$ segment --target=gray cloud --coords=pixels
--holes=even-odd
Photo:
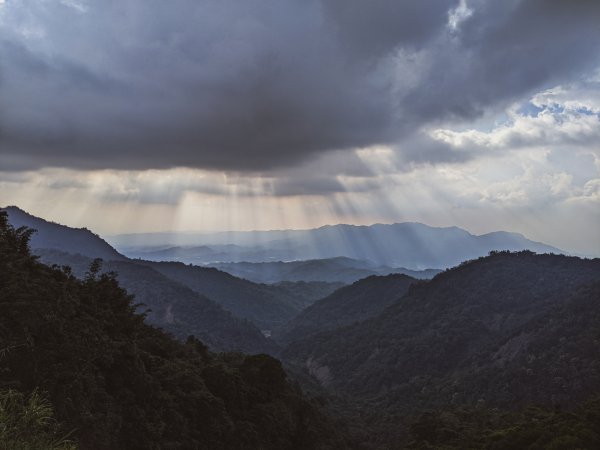
[[[495,105],[501,107],[533,91],[571,80],[579,79],[600,65],[600,46],[593,44],[600,39],[600,2],[589,0],[564,1],[558,0],[513,0],[498,2],[483,0],[475,0],[468,3],[472,8],[472,14],[455,33],[452,50],[442,53],[437,51],[432,65],[425,74],[419,86],[408,93],[402,102],[413,106],[410,110],[411,122],[419,124],[428,119],[433,120],[443,118],[472,119],[482,114],[485,109]]]
[[[323,177],[310,177],[310,179],[276,179],[273,184],[273,189],[272,194],[276,196],[312,195],[315,194],[321,195],[341,192],[345,192],[346,190],[342,184],[335,178]]]
[[[45,167],[140,169],[181,166],[242,171],[265,171],[297,165],[326,152],[383,144],[395,145],[403,152],[400,160],[422,162],[458,161],[463,158],[430,141],[420,147],[414,140],[414,129],[442,121],[477,117],[483,111],[550,84],[570,80],[600,65],[597,42],[600,37],[600,3],[593,1],[528,0],[503,2],[477,0],[468,3],[473,12],[456,30],[448,30],[448,14],[459,1],[410,0],[344,1],[203,1],[81,0],[79,9],[58,1],[8,2],[0,7],[0,166],[5,170],[21,170]]]
[[[457,6],[458,0],[447,1],[431,0],[406,0],[402,1],[372,0],[367,2],[360,0],[325,0],[323,4],[324,11],[344,49],[349,55],[366,60],[383,57],[400,46],[418,48],[424,45],[444,28],[448,19],[448,11]]]
[[[422,165],[442,163],[449,163],[453,164],[465,162],[475,157],[476,153],[476,148],[455,148],[442,141],[433,139],[432,137],[424,133],[415,133],[405,137],[395,153],[395,165],[398,170],[410,170],[416,166]]]

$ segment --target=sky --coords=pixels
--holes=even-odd
[[[571,252],[600,256],[600,4],[597,0],[236,0],[0,0],[0,205],[16,205],[33,214],[68,225],[89,228],[101,234],[174,230],[198,231],[303,228],[339,223],[365,224],[416,221],[435,226],[460,226],[476,234],[499,230],[514,231]]]

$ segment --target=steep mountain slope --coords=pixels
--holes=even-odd
[[[531,327],[553,320],[563,324],[568,317],[555,308],[566,308],[570,297],[582,286],[600,280],[600,259],[590,260],[552,255],[535,255],[528,252],[513,254],[503,252],[467,263],[436,276],[432,281],[413,285],[405,296],[377,317],[359,324],[319,334],[305,340],[294,342],[283,351],[284,358],[310,369],[327,387],[363,398],[376,398],[398,408],[418,408],[454,400],[477,401],[480,397],[493,404],[513,405],[528,401],[551,402],[554,398],[544,389],[536,390],[535,386],[553,379],[559,365],[572,365],[573,361],[560,359],[558,353],[554,362],[548,360],[534,372],[510,370],[500,370],[504,360],[512,361],[518,354],[533,361],[543,358],[542,352],[555,347],[536,347],[533,342],[544,343],[546,338]],[[600,297],[587,296],[590,311],[576,313],[583,326],[570,328],[571,334],[554,338],[583,342],[578,349],[571,349],[570,358],[578,358],[583,369],[572,372],[572,387],[565,390],[564,400],[584,395],[591,379],[600,382],[599,356],[589,350],[598,346],[592,341],[597,325],[592,319]],[[522,387],[531,395],[520,395],[512,388],[490,382],[489,377],[494,370],[506,381],[519,379]]]
[[[2,360],[0,386],[28,394],[38,389],[47,392],[59,420],[73,435],[82,450],[177,449],[234,449],[255,448],[279,450],[345,448],[344,442],[326,417],[294,387],[288,381],[279,361],[266,355],[211,354],[199,340],[189,339],[184,344],[145,324],[142,316],[136,315],[130,297],[110,274],[100,274],[93,268],[82,281],[63,271],[45,266],[30,256],[27,245],[29,233],[16,231],[7,225],[6,216],[0,213],[0,347]],[[40,411],[34,411],[32,415],[21,419],[32,423],[26,433],[31,433],[37,423]],[[55,445],[42,448],[73,448],[56,444],[58,436],[54,436]],[[17,449],[2,438],[1,447]],[[2,404],[3,425],[7,425],[5,409]],[[17,447],[41,449],[41,445]]]
[[[10,223],[14,226],[26,226],[40,230],[32,236],[33,248],[39,253],[51,248],[58,259],[48,259],[49,263],[65,264],[63,253],[103,259],[111,262],[105,266],[109,268],[113,260],[127,263],[120,266],[121,276],[129,288],[140,297],[139,301],[152,306],[156,311],[148,317],[179,335],[204,332],[211,321],[196,319],[198,326],[186,320],[184,311],[198,309],[198,293],[219,304],[239,319],[248,319],[261,329],[269,329],[288,321],[311,301],[306,292],[296,292],[291,288],[261,285],[237,278],[211,268],[191,267],[178,263],[155,263],[129,259],[121,255],[98,236],[87,230],[76,229],[48,222],[12,207],[7,210]],[[229,319],[211,317],[219,327],[219,335],[210,340],[219,350],[224,343],[231,349],[244,342],[246,336],[249,347],[240,347],[247,351],[273,351],[273,344],[258,338],[254,330],[246,323],[242,328],[244,333],[234,327],[228,330],[233,334],[229,339],[223,334],[233,322]],[[76,258],[67,263],[77,265],[79,274],[84,274],[90,263]],[[175,305],[180,314],[173,320],[173,309]],[[213,307],[209,308],[205,297],[202,301],[206,308],[216,311]],[[36,238],[42,232],[42,239]],[[191,289],[182,290],[185,285]],[[148,286],[155,283],[152,289]],[[206,333],[203,337],[208,340]]]
[[[207,344],[214,351],[229,351],[236,350],[252,353],[264,353],[275,354],[278,348],[273,342],[265,338],[259,330],[252,324],[236,317],[211,300],[172,280],[151,268],[131,261],[109,261],[102,264],[102,272],[116,272],[119,284],[135,296],[134,302],[144,304],[138,309],[141,311],[150,310],[147,314],[147,322],[160,327],[181,339],[193,335]],[[52,250],[39,249],[33,252],[41,256],[41,261],[49,265],[54,264],[71,267],[74,275],[81,279],[89,270],[92,260],[79,255],[72,255]]]
[[[424,411],[410,426],[410,444],[406,448],[487,449],[600,449],[600,375],[598,338],[600,334],[600,281],[580,288],[565,302],[519,328],[497,348],[492,348],[469,359],[470,366],[450,379],[441,380],[436,389],[428,394],[453,399],[435,411]],[[381,429],[377,435],[394,435]]]
[[[161,262],[139,261],[139,263],[145,265],[201,294],[205,295],[238,317],[249,320],[262,329],[268,330],[287,322],[297,314],[301,309],[298,304],[299,300],[284,289],[276,287],[258,284],[238,278],[216,269],[189,265],[176,262]]]
[[[79,229],[69,227],[48,221],[34,216],[14,206],[11,206],[0,210],[7,211],[10,223],[16,228],[24,226],[38,230],[32,237],[30,247],[34,249],[40,248],[55,249],[68,253],[78,254],[92,258],[101,258],[105,260],[124,260],[126,258],[118,252],[100,237],[85,228]]]
[[[369,319],[378,315],[388,307],[397,301],[407,292],[410,285],[418,280],[402,274],[393,274],[386,276],[373,276],[360,280],[349,286],[343,287],[327,297],[318,301],[302,312],[289,323],[277,330],[273,337],[279,342],[284,344],[303,339],[320,332],[330,330]]]
[[[338,282],[349,284],[372,275],[386,275],[394,273],[402,273],[417,278],[430,279],[441,270],[432,269],[417,271],[401,268],[395,268],[378,265],[364,261],[343,257],[326,259],[284,262],[279,261],[275,262],[253,263],[246,262],[230,263],[215,263],[210,265],[238,277],[261,283],[274,283],[282,281],[319,281]]]
[[[588,260],[563,256],[500,252],[459,266],[436,276],[433,280],[412,285],[406,295],[373,319],[322,333],[292,343],[281,352],[283,359],[310,374],[328,391],[342,396],[337,409],[356,425],[354,440],[367,448],[404,448],[410,440],[410,426],[423,411],[438,410],[431,420],[416,424],[421,431],[412,435],[422,441],[415,448],[482,448],[460,445],[466,441],[454,439],[476,428],[482,443],[491,441],[484,431],[499,425],[462,422],[462,408],[473,409],[476,416],[498,421],[498,414],[533,405],[571,408],[600,394],[600,327],[600,259]],[[530,414],[523,412],[514,427],[507,421],[503,433],[520,436],[522,445],[497,448],[541,448],[525,438],[525,431],[516,433],[516,426],[542,431]],[[567,439],[574,430],[538,434]],[[581,422],[577,427],[589,426]]]
[[[558,249],[544,244],[532,241],[517,233],[497,232],[477,236],[457,227],[437,228],[418,223],[398,223],[394,224],[377,224],[369,226],[334,225],[308,230],[294,230],[208,233],[188,233],[184,234],[170,233],[111,236],[111,241],[118,249],[122,246],[138,246],[142,249],[154,245],[197,246],[201,245],[210,246],[230,244],[238,246],[233,251],[224,252],[215,259],[214,255],[208,255],[204,262],[255,262],[324,259],[342,256],[362,260],[368,260],[377,265],[408,268],[414,270],[451,267],[465,260],[483,256],[494,250],[507,250],[514,251],[527,249],[541,253],[562,253]],[[198,263],[201,256],[188,255],[190,262]]]

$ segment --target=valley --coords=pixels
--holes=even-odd
[[[0,0],[0,450],[600,450],[600,0],[276,0],[177,0]]]
[[[207,350],[228,359],[233,353],[268,354],[282,361],[290,379],[302,386],[303,395],[320,401],[319,414],[326,414],[337,428],[339,448],[421,448],[428,439],[421,427],[452,427],[446,417],[461,417],[473,441],[486,442],[486,429],[469,411],[493,415],[504,410],[503,419],[495,419],[497,426],[508,426],[508,419],[528,423],[527,407],[543,407],[548,415],[557,406],[569,411],[584,407],[599,394],[600,365],[598,302],[600,298],[600,261],[554,254],[537,254],[529,250],[514,252],[499,249],[444,271],[412,271],[402,268],[396,269],[346,257],[293,262],[221,263],[217,267],[127,258],[90,231],[73,229],[8,208],[8,219],[14,227],[36,228],[30,239],[31,250],[39,261],[79,280],[114,280],[132,296],[133,307],[148,324],[163,329],[183,343],[195,339]],[[545,430],[538,430],[545,439],[562,439],[562,434]],[[504,431],[507,442],[526,429]],[[570,426],[584,426],[585,419],[577,419]],[[55,401],[60,407],[62,398],[54,391]],[[456,449],[466,442],[455,438]],[[69,418],[59,407],[58,416]],[[547,420],[568,420],[561,416]]]

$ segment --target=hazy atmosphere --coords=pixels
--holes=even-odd
[[[306,228],[338,223],[421,222],[434,226],[459,226],[477,234],[497,230],[514,231],[573,253],[600,255],[600,3],[594,0],[462,1],[413,0],[409,1],[308,0],[304,1],[173,1],[0,0],[0,206],[14,204],[34,214],[72,226],[86,226],[103,235],[160,230],[232,230]]]
[[[0,0],[0,449],[37,450],[432,450],[598,450],[600,441],[600,0]]]

